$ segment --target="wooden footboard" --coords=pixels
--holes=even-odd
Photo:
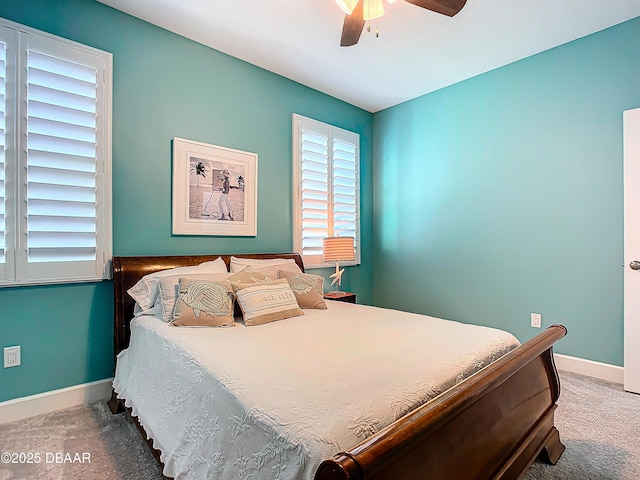
[[[536,337],[427,403],[411,412],[347,452],[340,453],[320,465],[315,476],[316,480],[427,479],[516,479],[522,475],[541,452],[546,460],[555,464],[564,450],[554,423],[554,413],[560,390],[559,381],[552,354],[552,345],[566,334],[566,328],[555,324]]]

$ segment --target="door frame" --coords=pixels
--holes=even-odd
[[[624,185],[624,389],[631,392],[640,393],[640,270],[632,270],[629,265],[633,260],[640,260],[640,108],[623,111],[624,153],[624,165],[623,169]]]

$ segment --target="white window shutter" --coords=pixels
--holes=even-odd
[[[16,163],[19,167],[15,175],[17,180],[15,284],[100,280],[107,277],[106,267],[111,255],[110,180],[110,55],[48,35],[20,32],[18,36],[20,48],[17,56],[18,126]]]
[[[6,140],[5,136],[6,128],[6,83],[6,74],[7,70],[6,65],[6,56],[7,46],[5,42],[0,42],[0,279],[5,279],[6,275],[6,230],[6,208],[5,201],[6,197],[5,190],[6,181],[5,160],[5,154]]]
[[[15,179],[14,181],[15,166],[12,161],[15,153],[15,128],[12,123],[16,116],[12,113],[15,106],[15,80],[14,82],[15,66],[10,64],[13,56],[11,52],[15,51],[15,35],[12,30],[0,25],[0,285],[13,281],[15,272],[15,264],[14,257],[15,229],[13,223],[15,219],[14,207]]]
[[[27,83],[28,92],[27,129],[27,263],[95,262],[97,253],[96,236],[96,112],[97,70],[30,50],[28,54]]]
[[[28,281],[32,279],[76,278],[100,276],[100,265],[104,262],[98,243],[98,170],[101,166],[97,141],[97,108],[99,83],[103,79],[100,58],[96,66],[92,57],[75,61],[40,49],[30,48],[27,52],[26,84],[27,88],[26,129],[26,176],[21,183],[26,189],[26,210],[21,217],[27,219],[22,231],[22,250],[26,250],[26,258],[22,259],[19,276]]]
[[[0,286],[95,281],[110,277],[108,267],[112,251],[111,228],[111,54],[4,20],[0,18]]]
[[[322,255],[322,246],[323,238],[329,235],[329,193],[330,184],[329,171],[329,137],[322,133],[317,133],[303,128],[301,135],[301,204],[302,226],[301,230],[302,236],[302,256],[313,256]]]
[[[358,147],[353,138],[348,138],[348,135],[336,133],[333,138],[333,236],[350,236],[355,238],[356,250],[359,243],[359,208],[358,193],[359,189],[358,154]]]
[[[322,250],[323,246],[323,238],[330,236],[351,236],[355,238],[357,264],[359,261],[360,230],[359,221],[359,135],[295,114],[293,118],[293,175],[294,249],[302,255],[306,266],[323,266]]]

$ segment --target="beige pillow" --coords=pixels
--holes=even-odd
[[[304,315],[304,313],[299,307],[294,294],[290,289],[287,279],[283,279],[270,282],[255,284],[245,284],[231,283],[236,294],[237,300],[242,310],[245,326],[251,326],[258,325],[274,321],[297,316]]]
[[[179,278],[179,292],[171,325],[182,326],[215,327],[233,324],[233,294],[230,293],[226,284],[199,279],[189,278]]]
[[[228,284],[230,289],[232,284],[235,283],[252,284],[250,283],[262,282],[270,280],[266,274],[259,272],[251,267],[245,267],[244,269],[238,272],[231,274],[227,279]],[[242,312],[240,306],[236,303],[234,311],[234,316],[242,317]],[[277,276],[273,278],[274,280]]]
[[[302,271],[296,263],[286,263],[288,264],[274,265],[276,266],[254,267],[249,267],[260,273],[264,275],[271,280],[278,280],[278,271],[283,271],[291,273],[302,273]]]
[[[235,273],[230,274],[226,281],[233,283],[253,283],[266,280],[268,278],[266,274],[255,269],[251,267],[245,267],[244,269]],[[269,278],[269,280],[275,280],[277,276],[273,278]]]
[[[233,274],[227,273],[202,273],[200,274],[179,275],[163,277],[158,282],[159,288],[159,294],[157,299],[155,305],[160,307],[162,314],[162,319],[166,322],[171,322],[174,313],[175,306],[179,293],[179,282],[180,278],[184,278],[204,280],[225,284],[229,292],[233,292],[230,282],[224,282]]]
[[[290,287],[293,292],[300,307],[304,309],[327,309],[323,294],[323,288],[324,278],[318,275],[303,273],[293,273],[280,270],[278,273],[278,278],[283,278],[287,279]]]

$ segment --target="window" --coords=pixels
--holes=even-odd
[[[15,285],[91,281],[107,278],[107,267],[111,254],[111,146],[111,54],[88,47],[0,19],[0,286]]]
[[[294,114],[293,119],[293,173],[294,249],[302,255],[306,266],[311,267],[327,266],[322,259],[322,240],[328,236],[351,236],[355,238],[356,261],[352,264],[360,264],[359,171],[359,135],[336,127]]]

